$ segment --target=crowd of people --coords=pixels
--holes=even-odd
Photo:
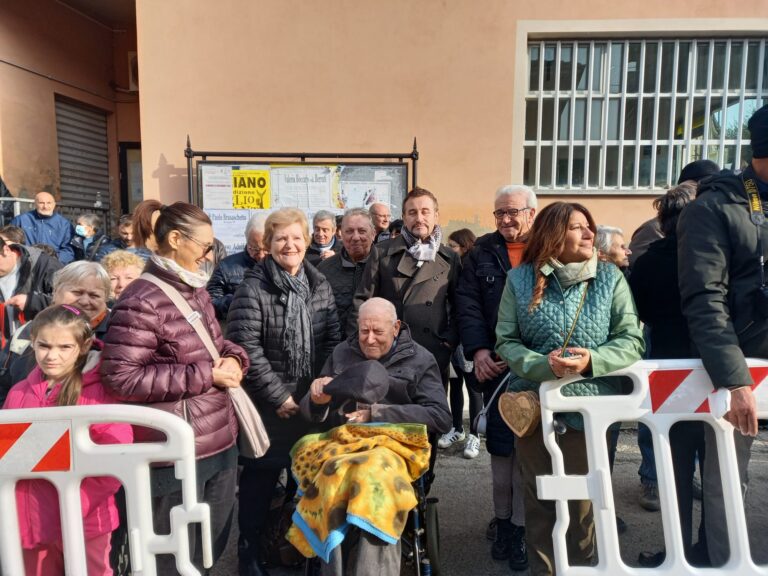
[[[743,490],[757,418],[745,357],[768,358],[768,288],[763,269],[763,203],[768,197],[768,106],[750,119],[753,159],[739,175],[723,171],[707,160],[686,165],[676,186],[654,201],[657,217],[641,226],[628,245],[621,228],[596,222],[586,205],[556,201],[539,210],[536,194],[525,185],[499,187],[492,204],[496,230],[478,238],[467,228],[442,237],[437,196],[423,188],[413,188],[402,202],[402,220],[393,222],[387,204],[348,209],[339,220],[329,211],[315,213],[311,231],[304,211],[286,207],[248,221],[243,252],[224,257],[215,239],[211,220],[201,208],[181,202],[166,206],[148,199],[118,222],[119,239],[109,240],[97,215],[81,214],[75,227],[55,211],[55,201],[47,191],[36,195],[35,209],[0,229],[0,323],[3,327],[0,397],[5,409],[126,402],[168,411],[185,419],[194,428],[198,494],[210,505],[214,558],[218,560],[228,541],[238,498],[238,565],[242,576],[265,576],[264,543],[277,484],[286,471],[289,498],[297,491],[290,474],[294,444],[308,433],[354,423],[423,424],[435,451],[463,442],[463,456],[474,459],[481,449],[475,416],[487,409],[486,447],[491,456],[493,508],[491,557],[537,576],[556,573],[552,537],[555,503],[537,498],[536,477],[551,472],[551,461],[534,420],[522,426],[507,395],[535,396],[541,382],[580,375],[563,393],[581,397],[626,393],[626,382],[609,374],[642,358],[688,358],[700,355],[715,387],[731,389],[731,408],[725,417],[733,426]],[[685,555],[693,565],[720,566],[728,560],[729,550],[714,433],[701,422],[679,422],[670,435]],[[55,490],[44,482],[24,479],[16,488],[26,574],[63,574],[62,543]],[[344,546],[321,543],[319,574],[398,574],[400,566],[399,540],[390,541],[378,531],[359,524],[346,531]],[[93,478],[81,485],[89,576],[110,574],[110,538],[120,522],[114,497],[120,486],[110,478]],[[258,408],[271,444],[260,459],[238,455],[238,423],[227,389],[243,387]],[[590,565],[597,554],[591,501],[571,501],[568,549],[571,564]],[[588,472],[583,419],[579,414],[556,414],[555,428],[569,474]],[[156,531],[170,530],[170,509],[182,499],[172,466],[158,465],[151,472]],[[658,510],[658,491],[650,432],[640,427],[642,504]],[[157,440],[154,431],[112,424],[93,427],[95,442],[123,443]],[[190,319],[175,302],[181,297],[201,320],[217,351],[213,358]],[[703,519],[695,531],[692,513],[697,464],[703,472]],[[162,573],[175,574],[174,557],[159,556]],[[463,422],[464,385],[468,390],[470,421],[468,432]],[[327,497],[312,483],[301,498]],[[193,560],[201,564],[201,545],[193,538]],[[617,431],[610,429],[608,447],[614,453]]]

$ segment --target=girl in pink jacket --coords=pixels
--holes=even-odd
[[[112,404],[117,403],[103,387],[99,376],[101,343],[94,338],[87,315],[69,304],[48,307],[33,320],[31,337],[37,365],[27,378],[10,389],[3,408],[29,408],[77,405]],[[53,485],[43,480],[22,480],[16,484],[16,497],[26,576],[64,576],[64,564],[58,493]],[[88,568],[88,576],[112,575],[109,559],[111,532],[120,524],[114,496],[121,485],[113,477],[94,477],[85,479],[80,486]],[[132,443],[132,427],[126,424],[99,424],[91,426],[91,437],[96,444]]]

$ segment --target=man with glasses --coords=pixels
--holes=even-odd
[[[485,404],[489,402],[508,370],[506,364],[495,356],[497,314],[508,270],[520,264],[527,239],[537,209],[537,199],[533,191],[525,186],[508,185],[497,189],[493,212],[497,230],[479,238],[465,260],[457,291],[458,321],[465,357],[474,361],[475,376],[483,388]],[[492,558],[499,560],[508,560],[511,570],[525,570],[528,564],[525,540],[523,490],[515,456],[515,436],[500,418],[497,393],[488,413],[486,445],[491,457],[494,509],[495,539],[491,551]]]
[[[232,299],[246,272],[266,257],[267,251],[263,245],[264,227],[266,216],[262,214],[257,214],[252,217],[246,225],[245,234],[246,244],[244,250],[222,259],[212,274],[207,286],[217,317],[221,321],[225,321]]]
[[[371,204],[369,210],[375,229],[375,238],[374,243],[376,243],[390,239],[389,225],[391,220],[391,212],[389,206],[384,203],[379,202]]]

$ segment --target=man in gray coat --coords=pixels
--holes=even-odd
[[[730,408],[724,418],[734,426],[734,442],[742,490],[746,494],[751,446],[758,429],[756,403],[752,388],[754,381],[747,367],[746,358],[768,359],[768,287],[765,276],[764,263],[768,250],[765,209],[768,198],[768,105],[754,113],[748,122],[754,159],[741,174],[722,174],[702,182],[696,199],[683,210],[678,221],[678,270],[682,309],[687,321],[691,338],[716,389],[730,390]],[[705,426],[706,457],[704,463],[703,491],[708,553],[714,567],[727,563],[730,551],[722,493],[723,489],[716,449],[716,437],[711,427]]]
[[[451,352],[459,344],[455,304],[455,291],[462,263],[454,252],[441,244],[442,232],[438,223],[438,203],[436,197],[427,189],[415,188],[406,195],[403,204],[403,233],[395,239],[374,245],[354,299],[354,308],[347,319],[347,334],[354,333],[357,327],[357,311],[362,303],[375,296],[381,297],[395,304],[398,317],[410,327],[412,338],[435,356],[444,384],[447,384]]]

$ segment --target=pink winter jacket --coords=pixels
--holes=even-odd
[[[15,487],[22,546],[28,549],[62,540],[58,493],[55,487],[45,480],[21,480]],[[84,479],[81,485],[81,498],[85,537],[92,537],[112,532],[119,524],[118,512],[114,500],[114,495],[120,487],[120,482],[111,477],[93,477]],[[15,385],[9,392],[3,408],[8,409],[48,407],[54,407],[61,386],[57,385],[46,398],[47,383],[39,367],[36,367],[25,380]],[[99,370],[101,362],[99,350],[92,350],[84,370],[83,386],[78,405],[97,405],[117,403],[101,384]],[[126,424],[98,424],[90,427],[91,439],[97,444],[131,443],[133,439],[132,428]]]

